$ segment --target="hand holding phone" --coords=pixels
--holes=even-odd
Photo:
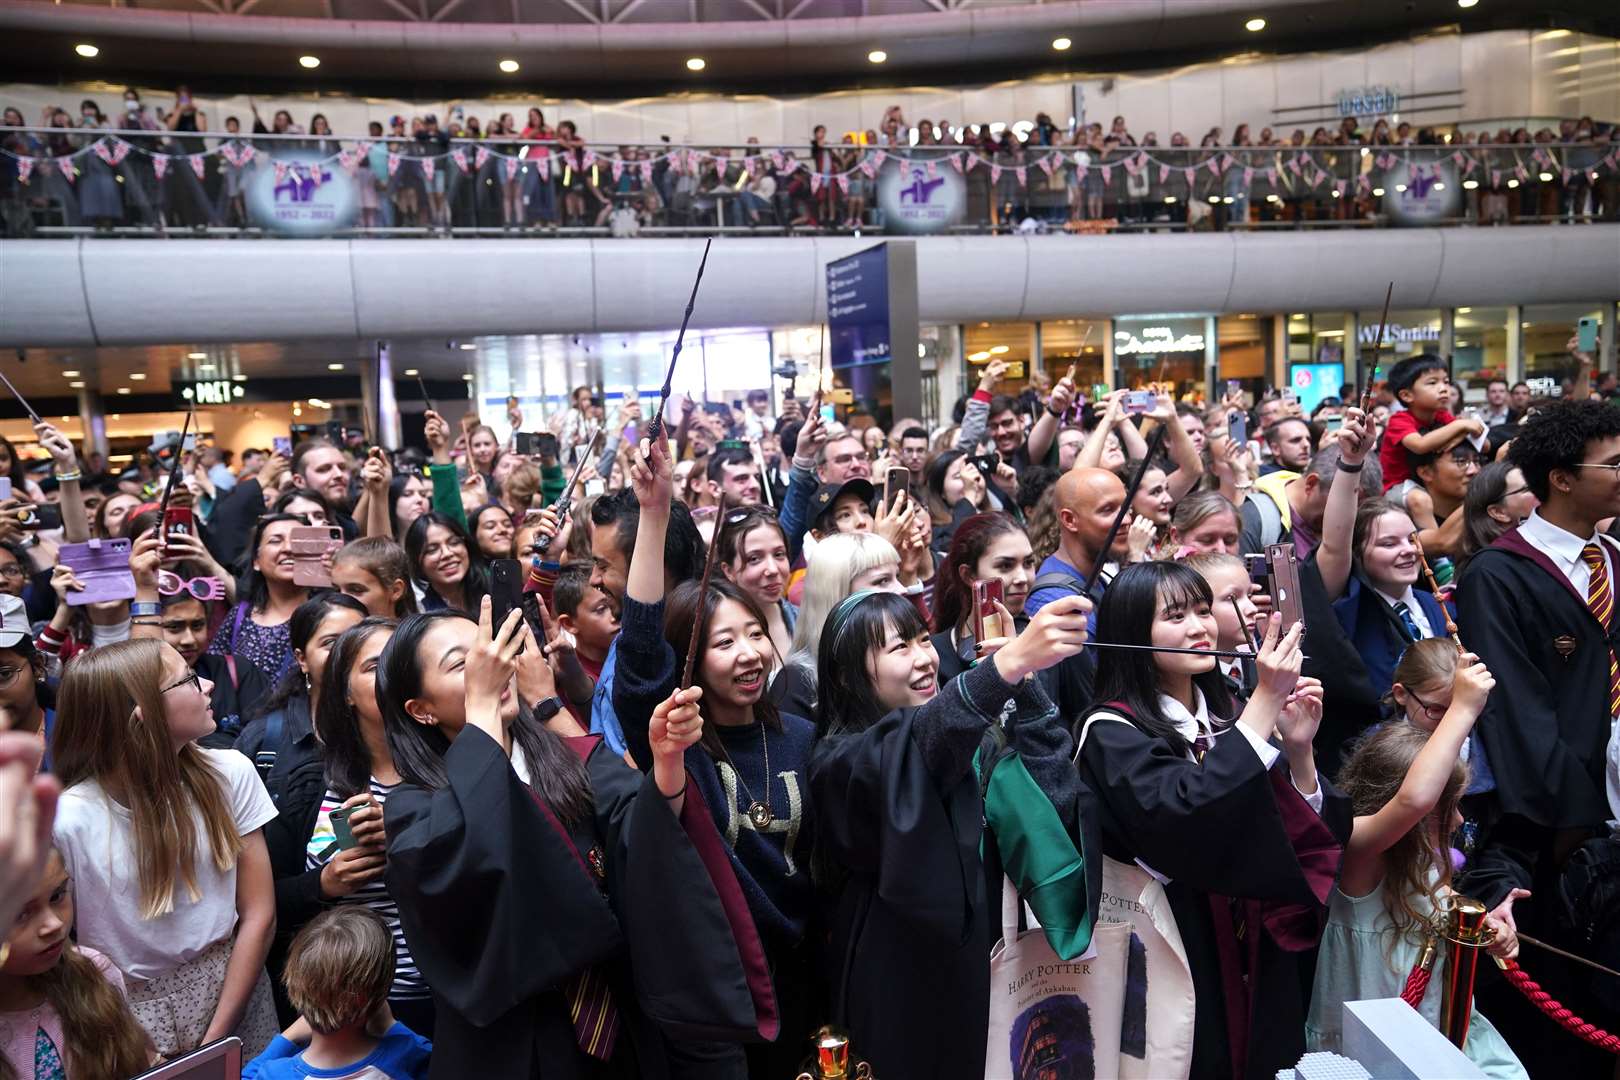
[[[980,643],[1010,636],[1013,627],[1004,625],[1001,605],[1004,598],[1004,588],[1001,579],[988,579],[974,582],[973,588],[974,592],[975,640]]]
[[[344,545],[343,530],[337,526],[295,526],[290,530],[288,543],[294,562],[294,584],[308,588],[331,588],[333,583],[327,558]]]
[[[1122,401],[1122,410],[1127,415],[1139,415],[1152,411],[1157,405],[1156,394],[1151,390],[1134,390],[1126,393]]]
[[[502,626],[509,612],[521,607],[525,570],[522,563],[514,559],[495,559],[490,561],[490,589],[492,625]]]

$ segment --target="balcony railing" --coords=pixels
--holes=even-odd
[[[505,137],[471,140],[431,137],[238,134],[0,126],[0,208],[5,236],[268,236],[284,234],[355,236],[590,236],[707,233],[1072,233],[1620,221],[1620,144],[1590,143],[1200,147],[1123,147],[1103,152],[1075,146],[946,144],[930,146],[588,145]]]

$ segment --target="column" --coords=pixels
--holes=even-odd
[[[84,435],[82,440],[81,459],[86,459],[93,453],[99,454],[104,463],[109,453],[106,431],[106,418],[101,396],[89,379],[85,379],[85,386],[78,390],[78,402]]]
[[[1524,362],[1522,354],[1523,308],[1518,305],[1511,305],[1508,310],[1508,319],[1505,344],[1507,363],[1507,380],[1510,387],[1524,378]]]
[[[1098,320],[1104,323],[1105,331],[1103,339],[1103,380],[1110,389],[1116,389],[1120,386],[1115,349],[1115,332],[1116,320],[1112,318]]]
[[[1439,355],[1446,359],[1449,368],[1454,351],[1455,341],[1455,309],[1450,307],[1441,309],[1441,317],[1440,340],[1438,346]]]
[[[1206,316],[1205,321],[1205,393],[1204,398],[1206,402],[1217,402],[1221,399],[1218,389],[1219,369],[1218,316]]]

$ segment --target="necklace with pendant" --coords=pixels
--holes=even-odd
[[[765,801],[755,799],[734,760],[730,760],[737,779],[749,801],[746,810],[746,814],[756,830],[764,830],[774,821],[774,814],[768,803],[769,789],[771,776],[768,752],[768,739],[765,725],[761,722],[760,728],[765,774]],[[727,758],[731,759],[728,751]]]

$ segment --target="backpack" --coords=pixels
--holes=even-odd
[[[1285,533],[1291,526],[1291,522],[1285,520],[1281,501],[1287,497],[1282,492],[1287,483],[1300,475],[1285,470],[1270,474],[1256,482],[1255,489],[1246,496],[1246,504],[1254,506],[1260,519],[1260,543],[1261,547],[1282,542]],[[1282,477],[1281,481],[1273,481],[1271,477]]]

